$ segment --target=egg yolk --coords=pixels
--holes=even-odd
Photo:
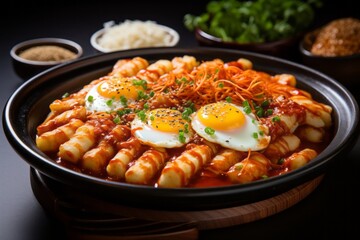
[[[168,132],[177,133],[181,130],[185,130],[188,126],[188,122],[186,120],[182,119],[182,115],[180,111],[164,108],[160,108],[150,111],[148,115],[149,125],[153,128],[160,131],[164,132]]]
[[[237,107],[231,104],[224,102],[216,102],[218,103],[209,104],[201,107],[197,113],[197,116],[200,122],[204,125],[212,128],[216,130],[229,130],[237,128],[241,126],[245,123],[245,117],[242,111]]]
[[[100,95],[106,98],[114,99],[119,100],[122,96],[128,99],[136,100],[138,96],[138,91],[142,91],[144,89],[139,86],[137,86],[133,84],[133,80],[124,78],[112,78],[109,80],[107,80],[98,85],[97,90]]]

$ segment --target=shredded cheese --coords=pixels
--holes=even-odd
[[[98,38],[97,42],[100,47],[109,51],[123,50],[136,48],[155,47],[162,47],[171,46],[175,45],[178,40],[178,34],[174,31],[164,26],[160,25],[153,21],[125,20],[125,21],[117,25],[112,21],[104,24],[104,33]]]

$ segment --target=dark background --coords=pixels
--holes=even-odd
[[[207,1],[169,1],[162,3],[155,1],[104,1],[28,1],[24,3],[16,1],[8,2],[10,8],[2,8],[0,27],[0,92],[1,111],[10,95],[24,82],[13,72],[9,52],[12,46],[22,41],[43,37],[59,37],[74,40],[84,48],[84,57],[97,54],[90,45],[91,34],[103,27],[103,23],[112,20],[118,22],[128,19],[154,20],[160,24],[166,25],[175,29],[179,32],[181,38],[179,47],[197,47],[193,33],[189,32],[182,24],[183,16],[187,13],[197,14],[202,12]],[[260,238],[275,239],[327,239],[332,238],[349,239],[352,234],[359,236],[359,221],[360,199],[357,195],[360,188],[359,172],[360,146],[359,140],[351,152],[342,159],[329,167],[324,179],[318,188],[309,196],[294,206],[271,217],[251,223],[224,229],[200,232],[200,239],[234,239],[247,238],[256,239]],[[0,134],[0,240],[21,240],[64,239],[65,235],[62,227],[47,216],[32,193],[29,176],[29,165],[17,155],[8,143],[5,137],[1,125]],[[340,1],[324,1],[324,6],[317,11],[314,27],[319,26],[337,18],[350,16],[359,18],[359,10],[355,6],[356,1],[344,0]],[[360,93],[354,87],[348,87],[357,99]]]

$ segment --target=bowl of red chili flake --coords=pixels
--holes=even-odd
[[[332,20],[323,26],[322,26],[306,34],[300,43],[300,51],[302,55],[303,63],[332,77],[344,84],[348,86],[353,86],[360,85],[360,58],[360,19],[349,17]]]

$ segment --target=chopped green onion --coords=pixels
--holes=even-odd
[[[245,107],[243,108],[245,113],[248,114],[252,113],[251,112],[251,108],[249,107]]]
[[[265,113],[266,116],[268,116],[272,115],[273,111],[273,109],[267,109]]]
[[[62,98],[66,98],[71,94],[67,93],[64,93],[62,96]]]
[[[184,134],[184,131],[183,130],[179,130],[179,140],[181,143],[185,143],[186,142],[186,138]]]
[[[131,113],[132,110],[128,108],[120,110],[119,110],[116,112],[120,117],[126,114]]]
[[[251,112],[251,107],[248,101],[246,100],[244,101],[243,101],[242,105],[246,114],[250,114]]]
[[[259,117],[263,117],[264,116],[264,112],[263,108],[259,107],[256,112],[256,115]]]
[[[243,100],[242,106],[245,107],[250,107],[250,105],[248,101],[246,99],[244,102]]]
[[[122,105],[126,107],[127,105],[127,98],[126,97],[122,95],[120,98],[120,101]]]
[[[120,118],[121,117],[117,115],[113,120],[115,124],[119,124],[121,120]]]
[[[137,101],[138,100],[143,100],[141,99],[147,100],[149,98],[149,94],[148,96],[144,91],[139,90],[138,93]]]
[[[112,106],[114,99],[110,99],[106,101],[106,105],[110,107]]]
[[[279,122],[280,121],[280,117],[278,116],[276,116],[272,118],[272,121],[275,122]]]
[[[88,95],[87,101],[91,103],[94,101],[94,98],[91,94],[89,97]]]
[[[175,79],[175,82],[179,85],[183,84],[182,83],[186,84],[188,81],[189,80],[184,77],[183,77],[179,80],[180,79]]]
[[[204,130],[206,134],[210,135],[210,136],[214,135],[215,131],[215,130],[210,127],[206,127]]]
[[[138,80],[134,79],[133,81],[133,85],[136,86],[141,86],[145,91],[147,88],[147,81],[145,80]]]
[[[143,106],[144,109],[147,110],[149,109],[149,104],[147,103],[146,102]]]
[[[190,107],[186,107],[182,113],[182,118],[185,120],[190,120],[189,116],[193,113],[193,111]]]
[[[142,111],[137,112],[137,116],[139,117],[141,121],[145,121],[146,119],[146,114],[144,110],[140,110]]]
[[[232,101],[232,98],[229,96],[228,96],[224,99],[229,103],[233,102]]]
[[[270,105],[270,101],[268,100],[266,100],[260,104],[262,105],[260,106],[264,107],[268,107]]]
[[[186,123],[184,126],[184,132],[187,133],[189,132],[189,124]]]
[[[184,106],[190,108],[194,113],[196,111],[195,104],[190,100],[188,100],[185,104]]]

